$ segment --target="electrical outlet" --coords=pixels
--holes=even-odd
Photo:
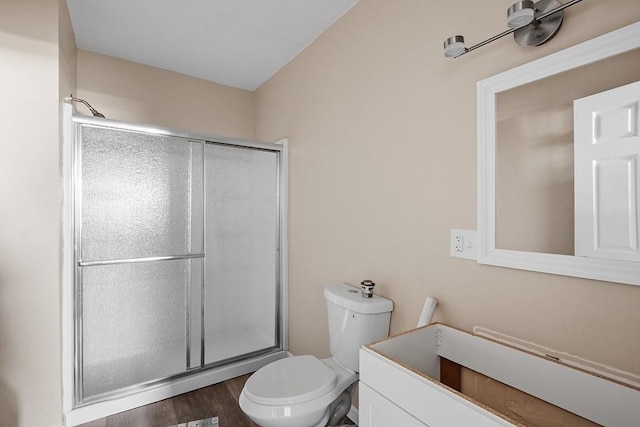
[[[454,247],[454,252],[459,253],[463,252],[464,250],[464,236],[461,234],[456,233],[454,236],[454,243],[453,241]]]
[[[452,229],[451,232],[450,255],[453,257],[470,259],[475,260],[477,259],[476,251],[477,233],[475,230],[468,230]]]

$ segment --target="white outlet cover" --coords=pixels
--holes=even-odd
[[[453,257],[477,260],[477,252],[476,248],[477,244],[477,234],[476,230],[451,229],[450,248],[450,255]],[[456,250],[456,246],[459,245],[458,235],[462,237],[462,251]]]

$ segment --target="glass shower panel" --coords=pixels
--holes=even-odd
[[[185,371],[187,364],[186,350],[188,338],[191,332],[188,311],[190,287],[201,287],[202,259],[195,259],[94,266],[82,268],[82,302],[81,306],[82,326],[82,395],[85,402],[101,395],[129,386],[167,377]]]
[[[277,323],[277,303],[278,217],[278,153],[274,152],[208,143],[205,148],[206,182],[206,246],[204,303],[205,365],[257,351],[278,346]]]
[[[80,392],[75,396],[80,404],[116,394],[124,388],[169,377],[201,366],[203,261],[204,253],[204,142],[170,136],[85,124],[79,126],[78,161],[80,176],[77,186],[79,204],[79,252],[77,256],[80,268],[77,283],[76,309],[78,314],[76,325],[80,340],[76,356],[80,370],[78,377]]]
[[[81,260],[86,261],[112,260],[199,253],[203,252],[203,199],[202,195],[203,157],[202,142],[180,138],[84,125],[82,129],[81,161],[82,213]]]

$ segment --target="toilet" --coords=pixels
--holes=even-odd
[[[273,362],[256,371],[246,382],[239,399],[240,407],[247,416],[262,427],[322,427],[339,424],[350,409],[352,394],[358,379],[359,350],[361,346],[388,336],[391,312],[393,308],[393,302],[377,295],[365,299],[358,288],[342,283],[325,286],[324,293],[327,304],[331,358],[319,359],[311,355],[294,356]]]

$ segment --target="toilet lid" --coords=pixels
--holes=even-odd
[[[269,364],[255,372],[247,381],[244,388],[245,397],[256,403],[267,405],[288,405],[306,402],[321,396],[334,388],[337,378],[335,372],[315,357],[308,355],[281,359]]]

